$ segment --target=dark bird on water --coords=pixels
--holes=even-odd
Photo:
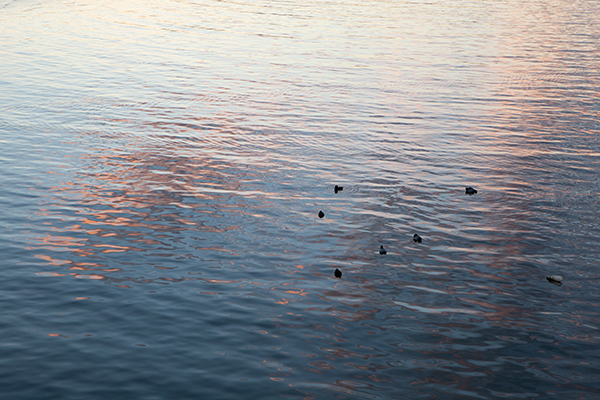
[[[561,286],[562,284],[563,277],[560,275],[551,275],[545,278],[549,281],[547,282],[549,282],[557,286]]]
[[[320,217],[318,218],[322,218],[326,215],[322,212],[324,211],[319,211],[318,216]]]
[[[379,251],[379,253],[382,255],[384,255],[388,252],[384,249],[383,245],[381,245]]]
[[[342,273],[339,269],[335,269],[334,274],[336,278],[340,278],[342,277]]]
[[[420,243],[422,242],[422,238],[417,234],[414,234],[413,238],[414,242]]]
[[[465,189],[465,193],[471,195],[478,193],[476,192],[478,191],[471,187],[466,187]]]
[[[338,191],[343,191],[344,188],[340,186],[336,185],[335,186],[334,191],[337,195]]]

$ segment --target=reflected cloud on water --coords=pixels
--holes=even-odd
[[[44,236],[37,237],[34,249],[51,251],[37,256],[53,265],[62,265],[71,269],[111,273],[123,270],[123,266],[136,264],[140,256],[159,267],[168,267],[170,262],[183,259],[199,259],[206,253],[237,257],[236,244],[228,241],[229,232],[240,232],[243,219],[266,216],[264,209],[269,206],[268,194],[259,188],[251,187],[257,171],[200,156],[193,157],[180,154],[178,158],[160,155],[161,147],[149,151],[135,150],[127,153],[120,149],[98,149],[96,153],[81,157],[81,162],[87,165],[75,174],[69,174],[62,185],[52,187],[36,219],[50,223]],[[71,260],[64,260],[65,253],[71,255]],[[109,258],[112,254],[120,258]]]

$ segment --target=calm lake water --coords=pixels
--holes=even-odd
[[[596,0],[419,0],[411,1],[167,0],[91,2],[87,0],[3,0],[0,9],[0,399],[600,399],[600,3]],[[561,287],[545,280],[552,273],[564,276]],[[476,187],[477,195],[465,195],[465,186]],[[412,242],[416,232],[424,242]]]

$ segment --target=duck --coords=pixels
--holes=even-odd
[[[342,272],[338,269],[336,268],[334,272],[334,276],[337,278],[341,278],[342,276]]]
[[[318,216],[320,218],[322,218],[326,215],[322,212],[324,211],[319,211]]]
[[[414,234],[413,239],[414,242],[420,243],[422,242],[422,238],[417,234]]]
[[[465,193],[470,195],[477,194],[477,190],[471,187],[466,187],[465,189]]]
[[[551,275],[546,277],[546,279],[551,283],[558,286],[561,286],[562,284],[563,277],[560,275]]]
[[[387,254],[387,252],[384,248],[383,245],[381,245],[379,251],[380,254],[383,255]]]
[[[344,188],[340,186],[336,185],[335,184],[334,191],[337,195],[338,191],[343,191]]]

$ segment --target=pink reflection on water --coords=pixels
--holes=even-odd
[[[185,231],[193,232],[199,242],[203,239],[197,233],[221,234],[242,229],[235,221],[238,216],[252,216],[252,209],[260,206],[245,207],[246,199],[275,195],[242,187],[242,181],[251,181],[256,175],[251,169],[242,169],[226,160],[207,157],[204,151],[190,151],[188,140],[171,140],[169,150],[161,154],[164,149],[143,144],[144,148],[128,152],[115,148],[95,149],[94,153],[81,157],[81,161],[89,166],[78,171],[62,184],[51,186],[49,199],[37,215],[43,222],[45,234],[35,237],[30,250],[45,251],[35,256],[53,265],[65,267],[72,270],[92,271],[100,277],[123,271],[121,267],[107,267],[109,262],[92,262],[91,258],[122,254],[130,261],[136,252],[141,255],[154,254],[168,262],[170,257],[190,257],[191,254],[176,254],[172,250],[184,243],[176,236]],[[195,254],[219,252],[238,257],[240,253],[232,249],[209,243],[192,247]],[[151,280],[178,282],[188,278],[163,277]],[[213,145],[209,141],[195,143],[210,149]],[[61,253],[61,257],[54,257],[48,251]],[[267,199],[261,207],[270,207]],[[162,265],[155,265],[156,268],[170,268]]]

